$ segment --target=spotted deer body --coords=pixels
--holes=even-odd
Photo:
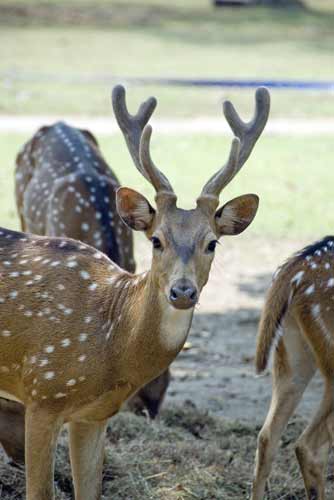
[[[24,147],[16,160],[16,196],[17,206],[23,230],[35,234],[53,236],[67,236],[87,243],[102,251],[123,268],[131,272],[135,271],[132,234],[117,214],[115,193],[120,185],[118,180],[105,161],[101,153],[96,140],[90,132],[74,128],[62,122],[50,126],[42,127]]]
[[[304,480],[307,499],[325,500],[324,483],[329,447],[334,437],[334,290],[333,264],[334,260],[334,236],[329,236],[297,253],[277,271],[267,297],[260,323],[256,355],[256,370],[260,374],[267,366],[271,351],[273,351],[273,392],[271,406],[263,427],[259,435],[252,499],[259,500],[264,497],[265,483],[269,475],[275,451],[283,431],[290,417],[296,408],[308,384],[318,367],[324,378],[324,393],[322,402],[313,420],[305,430],[297,442],[296,453]]]
[[[102,253],[75,240],[38,237],[2,230],[5,239],[1,243],[2,280],[0,284],[0,301],[6,309],[6,318],[2,317],[0,321],[0,336],[9,346],[19,339],[15,352],[10,353],[4,348],[0,353],[1,390],[27,405],[32,401],[55,401],[56,406],[61,407],[70,394],[75,395],[66,416],[66,421],[76,417],[77,411],[84,420],[99,420],[113,414],[118,408],[117,402],[115,408],[101,405],[100,416],[90,409],[99,397],[111,391],[130,394],[152,378],[160,359],[143,366],[139,377],[136,355],[138,350],[151,351],[151,334],[163,343],[157,334],[157,327],[149,314],[142,316],[135,325],[136,310],[157,301],[151,286],[150,274],[134,275],[122,270]],[[183,341],[190,323],[190,317],[174,348],[166,354],[166,364]],[[145,329],[149,334],[142,336],[140,350],[137,344],[138,333]],[[127,372],[129,365],[134,367],[133,373]],[[22,241],[24,245],[23,252],[18,251]],[[33,328],[34,335],[28,335]],[[117,292],[110,295],[111,289]],[[51,384],[55,390],[50,392]],[[22,363],[16,363],[19,357]]]
[[[208,279],[218,238],[224,234],[240,234],[252,221],[258,208],[258,196],[250,194],[233,199],[218,209],[220,191],[234,178],[249,156],[266,123],[269,110],[269,95],[265,89],[258,90],[256,96],[256,113],[252,122],[244,125],[229,102],[225,108],[225,115],[237,137],[233,141],[228,161],[204,186],[194,209],[186,210],[177,207],[175,194],[167,178],[154,164],[150,155],[151,126],[137,126],[152,113],[155,103],[152,99],[143,104],[135,118],[125,113],[125,90],[118,85],[113,92],[114,108],[124,111],[117,116],[122,130],[132,121],[126,137],[137,168],[153,186],[156,192],[155,207],[139,193],[129,188],[119,188],[116,194],[117,211],[124,222],[132,229],[142,231],[152,242],[152,264],[147,274],[135,275],[121,268],[102,252],[81,242],[63,237],[47,237],[4,230],[0,230],[0,374],[0,390],[5,397],[25,404],[25,449],[27,500],[49,500],[54,498],[53,485],[54,454],[59,430],[64,423],[69,423],[70,457],[76,498],[82,500],[97,500],[101,494],[104,437],[107,419],[116,413],[124,402],[141,387],[164,372],[182,348],[189,332],[195,306]]]
[[[122,221],[117,212],[115,195],[120,183],[104,159],[95,138],[89,131],[76,129],[61,121],[51,126],[42,127],[26,144],[17,157],[16,166],[16,199],[22,230],[41,235],[58,236],[67,236],[89,244],[104,252],[113,261],[129,272],[134,272],[133,243],[132,233]],[[11,459],[20,464],[24,455],[24,408],[18,403],[0,400],[0,440]],[[139,414],[146,410],[152,419],[157,415],[165,395],[170,380],[169,369],[159,377],[140,389],[133,399],[128,401],[128,406]],[[16,428],[16,446],[9,446],[8,429],[7,420],[12,421],[12,436]]]

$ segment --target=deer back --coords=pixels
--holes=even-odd
[[[279,340],[284,339],[284,329],[286,317],[291,316],[297,322],[317,359],[318,365],[324,374],[332,376],[334,372],[334,330],[333,326],[334,316],[334,276],[332,271],[334,255],[334,236],[329,236],[306,247],[294,255],[283,265],[276,272],[266,300],[260,323],[259,332],[257,340],[256,365],[257,372],[261,372],[266,368],[272,349],[277,346],[283,348]]]
[[[17,157],[16,166],[16,200],[23,230],[37,234],[53,236],[68,236],[90,244],[102,251],[123,268],[134,272],[135,266],[133,258],[133,241],[131,233],[118,216],[115,204],[115,193],[119,185],[118,180],[107,164],[102,155],[95,137],[88,131],[76,129],[62,122],[50,126],[41,128],[24,147]]]

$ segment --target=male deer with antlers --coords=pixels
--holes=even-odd
[[[6,230],[0,230],[0,257],[2,278],[0,282],[0,332],[2,347],[0,351],[0,387],[2,396],[23,403],[26,408],[26,478],[28,500],[49,500],[54,497],[53,484],[54,453],[59,430],[65,422],[69,423],[70,454],[76,499],[95,500],[100,497],[104,438],[107,419],[117,413],[122,403],[133,393],[166,369],[182,348],[189,332],[194,309],[202,289],[207,282],[217,240],[223,235],[239,234],[251,223],[257,211],[258,197],[252,194],[244,195],[230,201],[217,210],[220,192],[234,177],[248,158],[267,121],[269,109],[269,94],[264,88],[256,92],[256,113],[253,121],[246,125],[240,120],[231,103],[225,103],[224,113],[235,134],[228,161],[205,185],[193,210],[183,210],[176,207],[176,196],[168,180],[153,163],[150,154],[151,127],[147,124],[141,136],[128,137],[138,169],[156,190],[156,209],[139,192],[123,187],[117,191],[117,209],[122,218],[131,229],[143,231],[152,242],[153,250],[151,269],[142,275],[134,275],[121,269],[103,253],[83,243],[66,238],[42,237]],[[114,98],[125,92],[123,88],[115,87]],[[139,148],[134,147],[134,137],[139,141]]]
[[[297,441],[296,454],[303,477],[308,500],[325,500],[324,476],[326,471],[329,449],[334,437],[334,338],[333,321],[334,279],[332,269],[334,254],[334,237],[330,236],[302,250],[287,261],[278,271],[268,294],[261,319],[257,343],[256,360],[256,369],[259,374],[266,368],[271,351],[274,350],[273,371],[273,391],[271,405],[265,422],[259,434],[252,496],[252,500],[261,500],[264,496],[266,480],[269,476],[274,455],[283,431],[290,417],[296,408],[306,388],[318,367],[325,381],[322,402],[315,416]]]

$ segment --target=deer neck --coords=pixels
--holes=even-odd
[[[143,299],[144,305],[141,319],[144,328],[138,328],[138,334],[141,338],[145,333],[146,328],[151,332],[151,337],[150,341],[155,343],[160,350],[175,356],[182,348],[186,340],[191,324],[193,313],[193,309],[183,310],[179,310],[173,307],[167,300],[165,295],[159,288],[152,276],[151,271],[147,276],[147,279]]]
[[[175,358],[182,348],[186,340],[191,324],[194,309],[184,310],[178,310],[169,304],[150,271],[143,275],[129,277],[130,283],[127,287],[127,301],[123,301],[122,323],[124,327],[119,329],[122,346],[122,351],[126,357],[126,366],[130,364],[136,377],[147,380],[154,378],[164,371]],[[109,348],[113,349],[112,343]]]

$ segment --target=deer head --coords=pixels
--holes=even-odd
[[[229,201],[219,208],[219,197],[222,191],[238,172],[248,158],[267,121],[270,104],[269,92],[264,88],[259,88],[256,93],[256,108],[254,117],[248,124],[242,121],[230,102],[225,102],[223,108],[225,116],[236,137],[232,141],[229,157],[225,165],[214,174],[204,186],[194,209],[186,210],[177,207],[177,197],[168,179],[155,165],[150,154],[150,144],[152,133],[152,127],[146,123],[156,107],[156,101],[153,97],[143,103],[135,117],[129,114],[125,102],[125,89],[121,86],[115,86],[112,96],[114,111],[137,169],[152,185],[156,192],[154,207],[142,194],[126,187],[120,187],[117,192],[117,209],[124,222],[132,229],[143,232],[152,243],[153,249],[151,276],[158,286],[161,297],[175,309],[189,309],[194,307],[204,286],[207,282],[217,243],[221,236],[239,234],[247,228],[254,218],[257,211],[259,199],[255,194],[242,195]]]

